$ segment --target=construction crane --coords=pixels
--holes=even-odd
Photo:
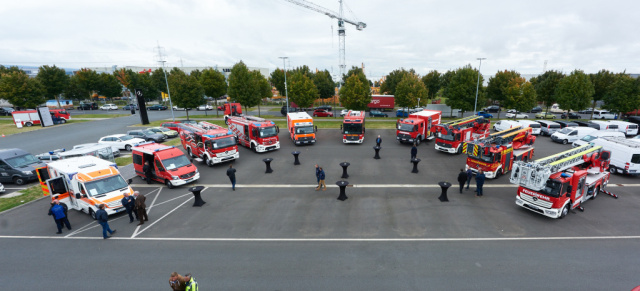
[[[315,4],[304,0],[284,0],[286,1],[303,7],[326,15],[332,18],[338,19],[339,50],[339,59],[340,77],[344,76],[346,72],[345,57],[345,22],[351,24],[355,26],[357,30],[362,30],[366,28],[366,24],[357,20],[350,20],[344,18],[343,9],[343,1],[339,0],[340,5],[339,8],[339,13],[338,13]]]

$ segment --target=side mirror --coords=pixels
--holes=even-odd
[[[129,184],[131,184],[133,180],[132,179],[128,179],[127,182]]]
[[[75,195],[76,199],[81,199],[82,197],[80,193],[76,193]]]
[[[276,132],[279,133],[279,126],[276,126]]]

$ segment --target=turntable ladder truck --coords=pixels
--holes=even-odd
[[[432,130],[436,135],[435,149],[441,151],[453,154],[458,154],[462,153],[462,149],[463,143],[488,137],[490,132],[490,120],[486,119],[481,116],[472,116],[448,122],[439,124],[433,127]]]

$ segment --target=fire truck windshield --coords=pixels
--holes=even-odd
[[[443,134],[439,132],[437,133],[437,137],[444,140],[450,141],[454,141],[454,137],[452,132],[450,131],[448,131],[448,134]]]
[[[402,131],[406,131],[411,132],[414,130],[414,124],[400,123],[398,125],[398,130]]]
[[[277,131],[275,126],[272,126],[268,127],[263,127],[259,128],[259,137],[262,138],[266,138],[270,137],[277,136]]]
[[[163,160],[162,159],[162,163],[166,169],[170,171],[175,170],[182,167],[187,166],[191,163],[187,157],[183,155],[181,156],[177,156],[169,159]]]
[[[548,180],[544,189],[541,190],[540,193],[553,197],[559,197],[562,185],[560,181],[552,180]]]
[[[90,197],[99,195],[107,193],[128,187],[128,185],[120,174],[113,176],[98,180],[84,183],[87,193]]]
[[[362,132],[362,124],[360,123],[354,124],[356,123],[345,123],[344,126],[344,134],[361,134]]]
[[[310,134],[314,133],[314,129],[313,126],[298,126],[300,127],[295,127],[295,133],[298,134]]]
[[[236,145],[237,143],[236,138],[232,136],[228,137],[226,137],[207,141],[206,143],[209,149],[219,149],[227,147]]]
[[[489,155],[484,155],[481,153],[478,154],[478,156],[474,156],[472,151],[470,151],[468,155],[472,158],[475,159],[490,163],[494,162],[494,157],[492,153],[489,153]]]

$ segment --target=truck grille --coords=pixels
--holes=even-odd
[[[115,201],[107,203],[107,205],[109,208],[116,209],[122,207],[123,207],[121,201],[119,200],[117,201]]]
[[[551,208],[552,204],[551,202],[550,202],[535,198],[531,196],[526,194],[520,193],[520,198],[528,203],[541,207],[546,208]]]
[[[301,142],[308,141],[310,141],[314,139],[311,137],[301,137],[297,139]]]
[[[359,136],[347,136],[346,139],[348,141],[357,141],[359,140]]]
[[[436,144],[441,147],[446,148],[451,148],[453,147],[449,144],[441,142],[437,142]]]
[[[194,172],[196,171],[192,172],[182,175],[178,176],[182,179],[186,179],[190,178],[194,176],[196,172]]]
[[[408,140],[413,138],[410,135],[406,134],[399,134],[398,137],[401,140]]]

